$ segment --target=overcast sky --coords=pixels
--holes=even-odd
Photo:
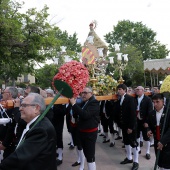
[[[167,45],[167,47],[170,51],[170,0],[83,0],[24,0],[25,4],[22,10],[25,11],[26,9],[35,7],[39,10],[43,8],[45,4],[49,7],[49,15],[50,13],[49,21],[54,24],[55,23],[62,31],[66,30],[71,36],[75,32],[77,33],[78,41],[83,44],[87,37],[89,30],[89,25],[92,20],[97,20],[98,24],[97,29],[96,27],[96,32],[102,40],[104,40],[103,36],[109,32],[113,31],[113,26],[117,25],[118,21],[125,20],[129,20],[133,22],[141,22],[149,28],[150,28],[157,33],[156,39],[160,41],[163,44]],[[21,1],[22,0],[16,0]]]

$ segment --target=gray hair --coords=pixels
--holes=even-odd
[[[18,92],[17,88],[11,86],[6,88],[11,94],[12,96],[12,98],[16,99],[18,96]]]
[[[54,95],[54,91],[51,89],[46,89],[46,92],[51,94]]]
[[[89,92],[93,92],[93,91],[92,87],[88,86],[84,88],[90,89],[89,90]]]
[[[18,92],[18,94],[22,95],[23,97],[24,95],[24,90],[21,88],[17,88]]]
[[[44,99],[40,94],[36,93],[29,93],[28,96],[33,96],[33,99],[31,103],[34,104],[36,104],[40,106],[40,113],[43,113],[46,108],[45,102]]]

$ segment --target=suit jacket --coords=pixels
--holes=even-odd
[[[6,112],[10,119],[11,117],[12,121],[7,124],[5,125],[7,126],[1,125],[0,126],[0,141],[2,141],[3,146],[7,147],[11,147],[10,146],[13,142],[14,136],[15,138],[14,132],[14,128],[15,130],[16,123],[14,115],[18,112],[19,112],[19,108],[17,106],[16,108],[8,109],[7,108]],[[6,117],[5,113],[3,116]]]
[[[170,109],[169,109],[166,120],[166,122],[163,136],[161,136],[161,140],[160,141],[163,145],[164,146],[161,152],[160,151],[160,155],[158,163],[159,166],[167,169],[170,169],[170,160],[169,162],[170,154]],[[155,143],[159,141],[156,140],[156,124],[157,126],[156,117],[156,111],[154,110],[151,112],[150,113],[148,119],[148,123],[149,127],[148,130],[151,130],[154,136],[155,142]],[[162,133],[162,130],[165,119],[166,108],[164,108],[164,111],[161,117],[160,122],[160,133]]]
[[[105,103],[105,112],[107,116],[107,117],[111,117],[109,116],[113,117],[113,102],[111,101],[105,100],[107,101],[102,101],[100,107],[100,116],[103,112],[104,105]]]
[[[82,130],[87,129],[92,129],[98,127],[99,119],[99,114],[100,110],[99,101],[96,100],[94,96],[92,96],[87,102],[85,105],[84,101],[81,106],[81,107],[77,105],[78,104],[73,105],[72,109],[75,115],[76,114],[77,114],[79,118],[78,123],[78,128]]]
[[[39,169],[46,170],[56,170],[56,138],[55,134],[56,134],[53,126],[49,120],[45,117],[32,129],[30,129],[27,133],[25,137],[25,141],[10,155],[0,164],[0,170],[41,170]]]
[[[136,129],[136,106],[135,101],[133,97],[127,94],[125,94],[124,99],[121,107],[120,104],[120,100],[121,100],[120,98],[117,102],[116,112],[120,126],[126,129],[128,129],[128,128],[133,130]]]
[[[141,119],[142,117],[142,122],[144,123],[148,123],[147,122],[149,111],[150,113],[153,109],[153,105],[151,99],[147,96],[144,95],[144,96],[140,104],[139,110],[140,114]],[[135,100],[136,98],[136,103],[138,106],[138,101],[136,97]]]

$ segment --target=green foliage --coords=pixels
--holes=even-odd
[[[52,87],[52,83],[51,85],[54,75],[55,77],[55,75],[57,71],[56,66],[53,64],[47,65],[47,63],[44,67],[37,69],[35,74],[36,80],[36,84],[43,89],[45,88]]]
[[[62,32],[59,28],[49,24],[47,19],[49,15],[48,12],[48,7],[46,6],[38,12],[36,8],[29,9],[25,14],[18,13],[18,9],[22,8],[22,4],[9,0],[0,0],[0,61],[1,59],[0,68],[0,78],[7,82],[11,79],[15,79],[21,74],[28,74],[26,73],[34,74],[35,70],[34,66],[38,62],[44,63],[47,59],[51,59],[55,56],[61,45],[66,45],[68,50],[68,54],[75,55],[75,51],[79,52],[81,50],[80,46],[77,42],[77,35],[75,34],[69,36],[66,31]]]
[[[75,33],[72,35],[68,35],[67,31],[65,31],[57,30],[56,33],[56,38],[60,40],[59,41],[60,46],[58,46],[56,50],[59,52],[61,51],[60,47],[62,46],[66,46],[67,55],[75,57],[74,56],[79,52],[81,52],[81,44],[79,43],[78,42],[77,34]]]
[[[105,35],[105,39],[108,44],[109,42],[109,51],[111,51],[112,52],[108,55],[111,56],[116,56],[115,48],[114,45],[116,44],[120,44],[120,52],[124,54],[128,54],[128,58],[129,58],[128,64],[124,72],[123,73],[123,77],[125,81],[125,83],[129,86],[144,85],[144,71],[143,60],[150,59],[157,59],[164,58],[168,55],[169,51],[166,47],[165,45],[160,44],[160,42],[155,40],[156,38],[156,33],[144,25],[140,22],[138,22],[134,23],[128,20],[124,20],[119,22],[118,23],[114,28],[113,31]],[[107,74],[115,72],[114,73],[114,77],[117,81],[119,78],[119,74],[117,70],[109,64],[108,68],[107,69]],[[116,63],[116,58],[115,61]]]
[[[114,49],[113,45],[117,43],[117,44],[126,45],[131,45],[138,49],[137,50],[141,51],[141,54],[143,58],[143,60],[145,60],[149,58],[153,59],[157,58],[157,59],[161,58],[165,58],[168,55],[169,51],[166,47],[165,45],[160,44],[160,42],[155,40],[156,38],[156,33],[144,25],[143,26],[142,22],[137,22],[135,23],[128,20],[124,20],[118,22],[117,26],[114,27],[113,31],[105,35],[105,39],[108,44],[109,42],[109,50],[114,51]]]

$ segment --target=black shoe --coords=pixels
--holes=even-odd
[[[140,147],[143,147],[143,143],[144,142],[140,141]]]
[[[148,161],[151,157],[150,154],[146,154],[146,156],[145,156]]]
[[[115,141],[114,143],[110,143],[109,147],[110,146],[111,147],[115,146]]]
[[[80,165],[80,163],[76,161],[76,162],[71,165],[74,167]]]
[[[106,138],[105,134],[103,137],[104,138]]]
[[[74,149],[74,146],[73,145],[70,145],[69,149],[72,149],[70,150]]]
[[[139,164],[135,162],[134,162],[131,170],[138,170],[139,166]]]
[[[115,140],[119,140],[123,138],[119,136],[116,138],[115,139]]]
[[[103,136],[105,135],[101,133],[99,136]]]
[[[110,139],[106,140],[104,140],[103,143],[106,143],[110,142]]]
[[[70,143],[67,144],[70,145],[71,145],[71,141]]]
[[[56,162],[57,167],[58,166],[62,164],[62,160],[57,159]]]
[[[129,160],[128,158],[125,158],[124,161],[120,162],[120,164],[124,164],[133,163],[133,160]]]
[[[151,144],[150,147],[154,147],[154,144]]]

